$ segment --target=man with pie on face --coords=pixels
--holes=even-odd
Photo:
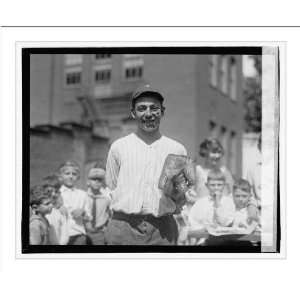
[[[177,226],[173,216],[176,210],[176,205],[166,197],[163,190],[159,188],[159,181],[167,156],[171,154],[186,156],[187,152],[184,146],[178,142],[161,134],[160,129],[160,123],[165,114],[164,97],[160,92],[148,85],[144,85],[132,94],[132,99],[131,115],[136,122],[136,131],[115,141],[109,151],[106,168],[106,183],[112,191],[112,201],[111,206],[113,213],[112,218],[108,224],[106,232],[106,244],[111,245],[172,245],[177,242],[178,232]],[[175,180],[184,180],[180,173]]]

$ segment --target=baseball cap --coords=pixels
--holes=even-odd
[[[98,178],[101,179],[105,178],[105,170],[101,168],[93,168],[89,171],[88,175],[88,178],[90,179],[94,179]]]
[[[151,86],[150,84],[145,84],[147,85],[143,85],[138,88],[137,89],[132,95],[132,105],[134,105],[137,99],[142,96],[150,95],[155,96],[162,104],[164,100],[164,98],[160,92],[156,89]]]

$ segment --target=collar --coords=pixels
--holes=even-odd
[[[90,188],[88,188],[87,192],[88,196],[93,197],[91,198],[95,198],[100,197],[104,195],[105,189],[103,188],[100,189],[100,193],[98,194],[94,194]]]
[[[209,202],[213,204],[214,206],[215,202],[215,200],[211,197],[213,196],[208,195]],[[223,203],[224,199],[224,197],[227,197],[223,195],[222,194],[220,201],[220,203]]]
[[[143,140],[135,133],[133,133],[131,134],[133,138],[137,140],[142,144],[145,146],[150,147],[148,148],[152,147],[157,144],[164,139],[164,135],[161,134],[160,138],[156,140],[150,144],[148,144]]]
[[[68,191],[75,191],[76,188],[75,187],[69,188],[64,185],[62,185],[60,189],[61,194],[62,193]]]

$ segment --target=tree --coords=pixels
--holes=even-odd
[[[254,61],[254,66],[256,70],[256,75],[253,77],[246,77],[244,81],[244,88],[245,110],[246,110],[245,117],[245,132],[261,132],[262,101],[261,99],[262,95],[261,86],[262,62],[261,55],[252,55],[251,57]]]

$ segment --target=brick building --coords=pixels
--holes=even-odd
[[[161,125],[162,133],[184,144],[192,157],[198,160],[198,144],[206,137],[211,136],[218,137],[226,150],[225,162],[235,175],[242,175],[242,142],[243,120],[242,79],[242,55],[212,55],[144,54],[108,54],[32,54],[30,61],[30,99],[31,153],[31,182],[35,182],[42,174],[51,170],[62,161],[68,158],[76,159],[85,171],[94,162],[98,160],[105,162],[108,148],[112,141],[134,130],[134,122],[130,118],[130,95],[141,83],[150,83],[160,90],[165,98],[166,113]]]

